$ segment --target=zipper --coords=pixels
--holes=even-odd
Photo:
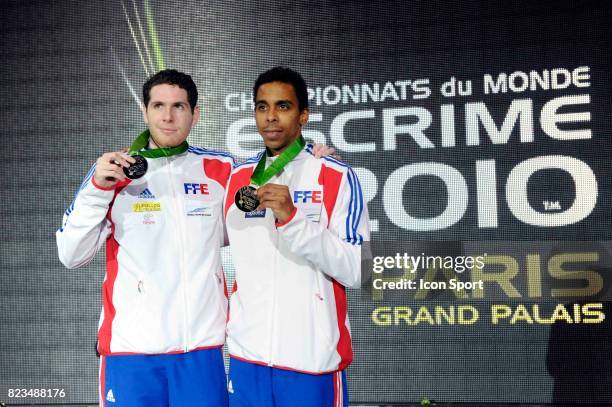
[[[185,228],[183,224],[183,218],[180,203],[181,203],[174,186],[174,177],[172,176],[173,160],[169,157],[165,157],[168,177],[169,182],[172,193],[173,211],[176,217],[176,228],[177,240],[179,243],[179,269],[182,295],[183,309],[183,351],[188,352],[190,338],[189,337],[188,320],[187,316],[188,312],[186,288],[185,265],[185,249],[184,234]]]
[[[274,364],[274,354],[273,354],[276,343],[275,338],[276,340],[277,335],[275,333],[275,319],[276,315],[275,311],[276,301],[276,273],[278,256],[275,249],[275,252],[272,264],[272,285],[271,289],[272,295],[271,318],[271,322],[270,333],[271,336],[269,352],[269,362],[268,364],[271,368]],[[277,232],[275,238],[275,242],[278,246],[278,233]],[[274,217],[271,221],[274,222]]]
[[[275,320],[276,314],[275,310],[276,306],[276,272],[278,265],[278,250],[274,250],[274,257],[272,263],[272,285],[271,289],[272,297],[271,316],[271,320],[270,335],[271,335],[269,351],[269,362],[268,364],[271,368],[274,364],[275,357],[274,356],[274,351],[276,343],[276,339],[275,328],[276,327]],[[277,230],[274,236],[275,241],[275,247],[278,247],[279,241],[279,236]],[[271,209],[270,212],[272,218],[273,228],[275,228],[275,217]],[[281,173],[276,178],[276,182],[282,184]]]
[[[272,276],[272,308],[271,335],[272,335],[270,343],[270,360],[268,365],[272,367],[275,359],[273,354],[276,344],[278,335],[275,334],[274,330],[276,326],[275,322],[276,312],[276,272],[279,267],[279,261],[284,257],[279,255],[279,250],[275,250],[274,252]],[[290,185],[291,179],[291,174],[288,164],[277,176],[275,182],[284,185]],[[275,246],[279,247],[280,238],[278,231],[275,234]],[[272,212],[272,222],[275,222],[274,216]]]

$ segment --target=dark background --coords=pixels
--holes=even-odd
[[[97,402],[97,361],[94,350],[105,264],[100,253],[88,267],[66,271],[57,259],[54,234],[83,176],[100,153],[126,147],[144,127],[136,99],[147,76],[163,66],[190,72],[199,88],[202,119],[188,140],[194,145],[232,151],[226,139],[231,125],[252,115],[249,110],[234,112],[225,108],[227,94],[249,92],[258,73],[278,64],[298,69],[312,88],[392,81],[429,78],[429,98],[354,104],[311,105],[311,114],[322,115],[305,129],[322,132],[331,146],[330,125],[343,112],[372,109],[376,117],[349,122],[344,129],[347,142],[376,142],[376,152],[338,152],[358,171],[367,197],[376,240],[610,240],[612,217],[610,73],[612,7],[605,1],[554,0],[536,1],[280,1],[258,2],[220,1],[19,1],[5,0],[0,3],[1,74],[0,78],[2,206],[0,309],[0,400],[7,401],[7,388],[65,388],[67,396],[61,400],[23,399],[30,402]],[[374,305],[360,300],[358,292],[350,293],[350,310],[356,354],[349,376],[351,402],[416,402],[425,397],[443,402],[523,403],[612,402],[611,331],[609,320],[597,325],[540,325],[494,326],[484,323],[468,326],[375,327],[370,316]],[[528,158],[564,154],[587,163],[597,178],[597,203],[588,218],[560,227],[531,226],[514,218],[506,202],[505,180],[513,167]],[[395,226],[384,205],[383,192],[388,176],[400,167],[423,162],[443,163],[459,170],[468,185],[468,209],[458,222],[441,230],[417,231]],[[516,127],[507,144],[492,145],[482,127],[480,146],[465,146],[464,104],[483,101],[499,128],[513,99],[533,100],[533,142],[521,144]],[[590,67],[590,87],[485,95],[482,89],[482,75],[559,68],[574,69],[581,66]],[[593,131],[590,140],[559,141],[546,136],[539,122],[542,105],[559,96],[590,95],[590,104],[561,108],[560,113],[590,111],[590,121],[559,126]],[[383,109],[419,107],[431,112],[432,124],[424,133],[437,147],[423,150],[407,135],[398,135],[397,150],[383,150]],[[403,194],[403,207],[390,210],[422,218],[440,215],[449,198],[444,184],[435,177],[418,177],[405,184],[386,186]],[[542,200],[557,201],[565,211],[575,199],[575,186],[566,172],[548,170],[535,173],[527,186],[532,207],[542,212]],[[498,227],[480,229],[477,218],[475,161],[495,159]],[[456,147],[440,147],[440,104],[455,104]],[[473,95],[443,98],[438,87],[452,76],[473,82]],[[144,6],[149,5],[164,62],[156,58]],[[128,25],[128,17],[143,53],[143,65]],[[136,7],[151,58],[146,53],[135,10]],[[232,279],[231,260],[226,256],[229,284]],[[255,132],[253,125],[240,132]]]

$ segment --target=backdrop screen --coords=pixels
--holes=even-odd
[[[429,398],[439,402],[492,403],[612,402],[612,328],[610,320],[612,202],[611,9],[609,2],[564,0],[494,2],[488,1],[270,1],[266,2],[115,0],[103,2],[2,1],[0,98],[2,123],[2,242],[0,300],[0,402],[96,403],[98,371],[95,344],[105,266],[102,252],[86,267],[67,271],[57,259],[54,234],[86,171],[101,153],[127,147],[144,126],[139,108],[142,84],[156,71],[171,67],[191,74],[199,88],[202,118],[187,140],[193,145],[227,151],[242,161],[263,148],[252,115],[252,84],[259,73],[278,64],[299,70],[309,86],[310,120],[302,133],[308,140],[333,146],[358,174],[369,209],[373,253],[444,241],[466,256],[473,244],[489,253],[483,269],[462,273],[464,281],[483,282],[482,288],[440,293],[427,284],[402,295],[364,289],[349,291],[349,309],[355,354],[348,372],[350,403],[402,403]],[[16,388],[64,388],[64,397],[8,399],[8,390]],[[409,277],[416,282],[447,281],[436,268]],[[231,257],[223,252],[228,285],[234,283]],[[401,276],[390,272],[385,281],[399,281]]]

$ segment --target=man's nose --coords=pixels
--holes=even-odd
[[[173,118],[172,113],[172,109],[170,108],[165,108],[162,113],[162,119],[165,121],[172,121]]]
[[[267,121],[272,122],[277,120],[278,118],[277,114],[277,110],[274,108],[270,108],[267,112]]]

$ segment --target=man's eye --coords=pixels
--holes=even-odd
[[[184,106],[182,105],[177,105],[175,106],[177,110],[181,111],[184,110]]]
[[[279,107],[280,109],[285,110],[289,109],[289,105],[287,104],[280,104]]]
[[[263,105],[258,105],[256,106],[256,110],[260,111],[264,111],[266,110],[266,106],[262,104]]]

